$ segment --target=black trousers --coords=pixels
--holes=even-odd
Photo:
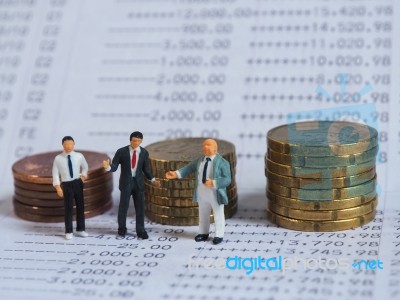
[[[77,223],[76,230],[79,231],[85,231],[84,203],[83,188],[83,183],[81,179],[76,179],[69,182],[62,182],[61,187],[63,191],[64,197],[65,222],[65,233],[73,233],[73,223],[72,225],[73,217],[73,211],[74,201],[75,199],[76,211],[76,219]]]
[[[135,178],[132,178],[132,181],[130,185],[121,190],[119,207],[118,214],[118,229],[126,229],[126,225],[127,213],[129,206],[130,197],[132,196],[135,209],[136,213],[136,232],[142,232],[145,230],[144,223],[144,193],[143,189],[140,189]]]

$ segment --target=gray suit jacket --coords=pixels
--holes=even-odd
[[[113,172],[117,170],[119,165],[121,165],[121,172],[119,182],[119,189],[122,190],[126,188],[131,188],[132,180],[131,165],[131,161],[129,149],[129,145],[117,150],[111,164],[110,163],[111,170],[109,171]],[[154,177],[149,166],[148,159],[149,155],[147,150],[140,146],[141,152],[140,150],[139,158],[137,163],[136,180],[141,191],[144,191],[144,175],[149,181]]]
[[[217,200],[218,204],[228,204],[228,199],[227,195],[226,188],[231,182],[231,175],[229,162],[217,153],[213,161],[213,174],[216,186],[217,194]],[[182,177],[185,177],[195,172],[195,190],[193,196],[193,200],[197,201],[198,197],[197,195],[198,177],[198,173],[199,166],[201,162],[204,158],[204,156],[193,161],[187,165],[178,170]]]

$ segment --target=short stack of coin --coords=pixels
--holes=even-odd
[[[146,147],[149,153],[149,160],[151,168],[156,179],[160,181],[160,187],[155,187],[148,183],[145,184],[146,198],[146,215],[149,220],[162,224],[181,226],[187,226],[198,225],[198,204],[192,200],[194,189],[194,175],[187,178],[170,180],[165,179],[165,173],[179,169],[192,161],[202,156],[202,144],[205,138],[182,138],[163,141],[152,144]],[[238,199],[235,178],[235,173],[236,159],[235,148],[233,144],[223,140],[216,140],[218,145],[218,153],[226,159],[230,164],[232,181],[227,190],[229,202],[225,207],[225,217],[230,218],[236,213]],[[211,214],[211,223],[213,221]]]
[[[265,159],[265,172],[267,179],[267,217],[273,222],[282,227],[302,231],[334,231],[350,229],[361,226],[374,219],[377,203],[375,162],[378,151],[378,133],[374,128],[362,124],[343,121],[306,121],[281,126],[271,129],[267,135],[267,143],[268,149]]]
[[[47,152],[26,157],[14,163],[12,167],[15,191],[13,199],[14,209],[16,215],[25,220],[41,222],[64,222],[64,200],[58,196],[55,189],[52,184],[52,168],[54,159],[61,151],[57,152]],[[85,217],[92,217],[103,213],[112,207],[112,201],[113,179],[111,173],[105,172],[102,166],[102,161],[108,158],[106,154],[88,151],[80,151],[85,157],[89,166],[88,176],[84,184],[84,189]],[[75,205],[74,207],[74,216],[75,214]]]

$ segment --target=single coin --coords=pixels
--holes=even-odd
[[[197,202],[192,200],[192,198],[176,198],[164,197],[160,196],[148,195],[148,193],[146,193],[146,200],[151,203],[163,206],[174,207],[198,207],[198,206]]]
[[[196,216],[196,218],[199,214],[199,210],[198,207],[185,207],[163,206],[152,203],[148,201],[147,201],[145,205],[147,210],[154,213],[161,215],[163,215],[175,217],[189,217]],[[237,206],[237,197],[233,197],[235,198],[229,199],[229,203],[224,207],[225,211],[227,212],[233,208],[231,207]]]
[[[64,215],[65,211],[64,207],[43,207],[27,205],[18,201],[14,197],[13,202],[14,208],[19,210],[20,212],[24,212],[32,214],[42,215],[49,216],[55,216]],[[111,201],[110,197],[106,197],[104,198],[99,200],[95,203],[85,203],[84,206],[84,210],[91,210],[96,209],[104,205],[108,202]],[[75,212],[76,207],[74,204],[73,209]]]
[[[145,211],[145,216],[151,221],[159,224],[177,226],[195,226],[199,224],[199,220],[198,217],[172,217],[163,215],[159,215],[149,211]],[[213,223],[213,218],[211,218],[210,222]]]
[[[366,172],[370,170],[375,167],[376,163],[375,159],[361,164],[336,167],[337,166],[331,167],[316,168],[300,167],[292,166],[280,164],[269,160],[267,154],[265,157],[265,166],[266,164],[265,172],[269,171],[278,174],[286,176],[290,176],[304,178],[330,178],[343,177],[355,175]]]
[[[27,190],[46,192],[54,192],[55,190],[54,186],[51,184],[42,184],[34,183],[23,181],[17,180],[19,179],[14,178],[14,185],[20,188]],[[88,179],[84,181],[84,188],[91,188],[112,181],[112,173],[105,173],[97,177],[96,175],[96,177],[89,180]]]
[[[12,167],[13,177],[19,180],[32,183],[45,184],[52,184],[53,181],[52,176],[52,169],[54,158],[62,151],[52,151],[54,152],[49,152],[28,156],[14,163]],[[90,151],[80,150],[76,150],[84,155],[89,166],[88,175],[88,180],[105,173],[105,171],[102,165],[102,161],[108,159],[107,154]]]
[[[63,198],[51,199],[40,199],[28,197],[25,197],[14,193],[14,197],[17,201],[22,203],[26,205],[44,207],[63,207],[64,205],[64,200]],[[105,197],[106,196],[110,196],[111,198],[111,192],[107,193],[101,193],[84,197],[84,201],[85,205],[94,204]]]
[[[337,210],[321,210],[317,211],[307,210],[294,209],[271,202],[268,203],[268,208],[270,211],[283,216],[295,219],[303,220],[324,221],[333,221],[338,220],[349,219],[361,216],[366,214],[376,209],[377,204],[378,202],[376,197],[372,201],[362,205],[350,208],[343,209]]]
[[[156,179],[160,182],[160,186],[161,188],[174,189],[194,189],[195,185],[195,180],[193,179],[171,179],[173,180],[167,179]],[[231,185],[233,185],[235,184],[234,180],[231,180]]]
[[[40,199],[28,197],[26,197],[16,194],[14,194],[13,198],[17,200],[17,201],[26,205],[44,207],[62,207],[64,206],[64,202],[63,198],[59,198],[56,200],[50,199],[52,200],[46,199]]]
[[[39,222],[50,222],[54,223],[59,222],[64,222],[64,216],[46,216],[29,213],[24,212],[14,208],[14,213],[19,217],[22,219],[30,221]],[[90,218],[104,213],[109,210],[112,206],[112,201],[110,201],[105,204],[104,205],[92,210],[86,210],[85,208],[85,218]],[[75,211],[72,219],[76,220]]]
[[[32,192],[37,195],[50,193],[53,194],[57,192],[53,185],[49,184],[42,184],[30,183],[22,181],[16,180],[14,179],[15,190],[23,190],[27,192],[25,193]],[[113,182],[112,177],[107,177],[96,185],[88,184],[86,180],[83,185],[83,190],[85,195],[94,194],[101,190],[103,191],[106,189],[108,190],[113,188]]]
[[[193,179],[175,179],[169,180],[171,179],[156,179],[160,182],[160,186],[161,188],[172,189],[193,189],[195,180]]]
[[[367,172],[355,175],[345,177],[325,178],[303,178],[283,176],[278,174],[273,173],[268,171],[267,176],[268,181],[274,182],[281,185],[288,187],[292,187],[306,189],[322,189],[341,188],[355,186],[361,184],[370,180],[374,178],[376,174],[375,167]]]
[[[160,188],[156,187],[151,184],[147,183],[145,183],[145,190],[147,194],[148,195],[164,197],[181,198],[189,198],[193,197],[194,189],[172,189]],[[227,189],[227,194],[229,199],[233,197],[237,194],[237,189],[236,185],[230,185]]]
[[[378,147],[375,147],[363,152],[355,154],[350,154],[350,155],[318,157],[319,156],[300,156],[289,154],[279,153],[269,149],[267,153],[269,159],[277,163],[286,165],[316,168],[329,167],[344,166],[360,164],[370,161],[375,159],[378,152]]]
[[[105,191],[101,191],[95,194],[91,194],[88,196],[84,196],[84,202],[87,203],[95,202],[104,197],[104,196],[111,195],[112,191],[113,190],[103,190]],[[51,202],[63,201],[63,198],[58,197],[56,193],[56,198],[52,199],[47,199],[31,197],[22,195],[15,193],[14,196],[15,197],[19,198],[22,197],[27,200],[25,202],[29,201],[29,199],[33,199],[35,201],[39,200]],[[51,205],[41,205],[46,207],[49,206],[53,206]],[[19,202],[23,202],[25,201],[21,201]]]
[[[161,206],[154,204],[148,201],[145,205],[146,210],[157,214],[162,215],[174,217],[198,217],[199,212],[198,207],[173,207]]]
[[[275,194],[289,198],[300,199],[304,201],[326,201],[339,200],[343,199],[356,197],[364,195],[375,191],[376,183],[376,176],[374,179],[366,182],[362,184],[350,187],[337,189],[331,189],[311,190],[292,188],[283,186],[273,182],[268,181],[268,189]]]
[[[297,199],[289,198],[275,194],[271,191],[267,190],[268,201],[279,205],[297,209],[312,210],[316,211],[321,210],[333,210],[344,209],[357,206],[368,203],[377,196],[376,192],[374,191],[367,194],[351,198],[347,198],[338,200],[326,201],[305,201]]]
[[[43,192],[23,189],[16,186],[14,190],[16,195],[17,194],[26,197],[36,198],[37,199],[41,199],[58,200],[59,198],[54,188],[53,191],[49,192]],[[83,189],[84,197],[89,197],[94,196],[100,194],[108,194],[112,192],[113,188],[113,183],[112,181],[108,181],[102,185],[98,185],[94,187],[90,188],[85,188]]]
[[[267,218],[273,223],[277,224],[278,226],[293,230],[301,231],[314,232],[330,232],[350,229],[362,226],[368,223],[374,219],[376,211],[375,210],[364,215],[354,218],[342,220],[334,221],[308,221],[295,219],[286,217],[267,210]]]
[[[162,215],[156,214],[146,210],[145,214],[147,218],[153,222],[165,225],[180,226],[197,226],[199,225],[199,221],[198,217],[173,217]],[[237,206],[233,206],[229,211],[225,211],[225,218],[227,219],[232,217],[237,211]],[[212,214],[210,217],[210,222],[213,223],[214,221]]]
[[[304,156],[338,156],[361,153],[373,148],[376,148],[378,144],[378,134],[377,130],[369,126],[358,123],[343,121],[305,121],[278,126],[268,131],[267,136],[267,144],[270,149],[276,152]]]
[[[154,166],[158,169],[173,170],[177,169],[198,158],[203,156],[202,149],[202,145],[206,138],[181,138],[177,139],[172,139],[158,142],[148,145],[146,148],[149,153],[149,157],[150,163],[158,162],[162,165],[159,166]],[[235,145],[227,141],[219,139],[216,139],[218,146],[218,153],[231,163],[236,165]],[[173,166],[172,162],[177,162],[177,164]]]
[[[185,189],[187,190],[180,189],[175,190],[163,188],[158,188],[153,186],[149,184],[145,184],[145,192],[149,195],[151,195],[163,197],[186,198],[190,198],[193,194],[193,189]]]
[[[158,160],[153,158],[149,158],[149,163],[152,169],[156,169],[168,171],[171,170],[175,170],[181,168],[190,162],[191,161],[179,160]],[[235,154],[234,152],[226,154],[222,155],[221,156],[229,162],[231,166],[231,168],[234,168],[236,164]],[[198,156],[194,159],[196,159],[200,157],[205,155],[203,154]],[[145,148],[148,149],[148,147]]]

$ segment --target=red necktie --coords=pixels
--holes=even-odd
[[[134,150],[132,157],[132,161],[131,164],[133,170],[136,166],[136,150]]]

